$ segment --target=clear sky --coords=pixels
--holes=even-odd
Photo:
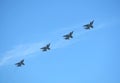
[[[120,37],[120,0],[0,0],[0,83],[120,83]],[[94,28],[90,30],[85,30],[83,25],[88,23],[94,19]],[[39,48],[51,42],[51,50],[46,52],[42,52]],[[69,40],[68,41],[64,40],[62,36],[72,31],[74,31],[73,35],[73,39]],[[25,60],[25,66],[18,68],[13,64],[23,59]]]

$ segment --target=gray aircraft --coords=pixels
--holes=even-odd
[[[73,38],[72,33],[73,35],[73,31],[71,32],[70,33],[63,36],[65,40],[70,40],[68,39]]]
[[[22,65],[26,65],[24,63],[24,59],[14,65],[18,66],[16,67],[21,67]]]
[[[85,29],[90,30],[90,28],[94,28],[93,27],[94,20],[92,21],[88,24],[84,25]]]
[[[44,51],[50,50],[50,43],[45,46],[39,49],[43,49],[41,50]]]

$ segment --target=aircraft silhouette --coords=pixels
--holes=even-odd
[[[50,43],[45,46],[39,49],[43,49],[41,50],[44,51],[50,50]]]
[[[70,33],[63,36],[65,40],[70,40],[68,39],[73,38],[72,33],[73,35],[73,31],[71,32]]]
[[[21,67],[22,65],[26,65],[24,63],[24,59],[14,65],[18,66],[16,67]]]
[[[84,25],[85,29],[90,30],[90,28],[94,28],[93,27],[94,20],[92,21],[88,24]]]

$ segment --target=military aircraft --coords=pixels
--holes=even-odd
[[[72,33],[73,35],[73,31],[71,32],[70,33],[63,36],[65,40],[70,40],[68,39],[73,38]]]
[[[24,63],[24,59],[14,65],[18,66],[16,67],[21,67],[22,65],[26,65]]]
[[[44,51],[50,50],[50,43],[45,46],[39,49],[43,49],[41,50]]]
[[[85,29],[90,30],[90,28],[94,28],[93,27],[94,20],[92,21],[88,24],[84,25]]]

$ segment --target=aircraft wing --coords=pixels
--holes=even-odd
[[[68,37],[64,38],[64,39],[68,40],[70,38]]]
[[[24,60],[25,59],[21,60],[21,64],[24,65],[26,64],[24,64]]]
[[[24,61],[24,60],[25,59],[21,60],[21,63],[25,62]]]
[[[43,48],[39,48],[41,49],[45,49],[47,47],[41,47]]]
[[[64,39],[67,39],[65,40],[69,39],[69,35],[64,35],[64,37],[63,35]]]
[[[63,37],[69,37],[68,33],[67,35],[63,35]]]
[[[15,63],[15,65],[18,65],[20,63]]]
[[[50,42],[49,45],[48,43],[46,47],[49,47],[50,46]]]
[[[71,36],[73,34],[73,30],[72,33],[71,31],[69,35]]]
[[[90,22],[90,24],[91,26],[94,22],[94,20]]]
[[[42,51],[47,51],[46,47],[43,47],[39,49],[42,49]]]
[[[87,25],[82,25],[85,27],[89,27],[89,24],[85,24]]]
[[[85,24],[87,25],[84,25],[85,29],[89,29],[90,28],[89,24]]]
[[[95,23],[94,22],[94,20],[89,23],[91,24]]]
[[[20,67],[22,65],[19,63],[14,64],[18,67]]]

